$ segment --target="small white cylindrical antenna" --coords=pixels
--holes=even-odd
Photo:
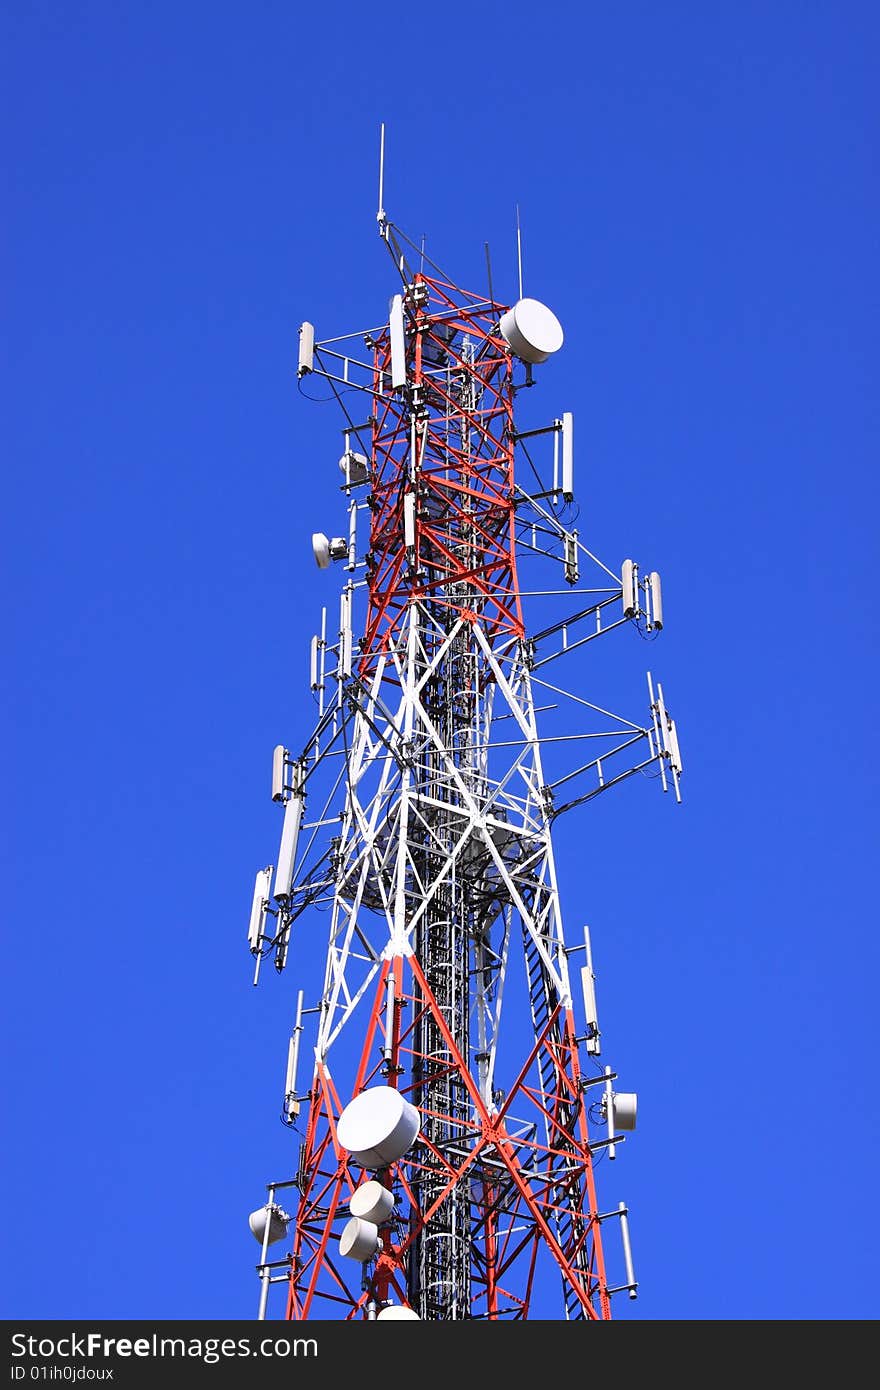
[[[573,412],[564,412],[562,418],[562,492],[565,501],[570,503],[573,499]]]
[[[385,1060],[390,1060],[393,1049],[393,1032],[396,992],[396,983],[393,966],[389,971],[386,987],[385,1026]]]
[[[614,1116],[613,1093],[611,1076],[612,1070],[610,1066],[606,1066],[605,1071],[604,1106],[608,1140],[614,1140]],[[616,1144],[609,1142],[607,1148],[609,1160],[614,1160],[616,1156]]]
[[[669,725],[670,721],[667,715],[661,684],[658,679],[657,686],[657,703],[659,718],[661,736],[663,741],[663,748],[665,752],[671,756],[672,752],[669,735]]]
[[[404,494],[404,536],[406,549],[414,549],[416,542],[415,494],[411,491]]]
[[[317,691],[320,685],[319,666],[319,639],[316,635],[311,638],[310,647],[310,687],[313,691]]]
[[[346,569],[352,571],[355,569],[357,561],[356,552],[356,535],[357,503],[353,497],[350,504],[349,519],[348,560]]]
[[[299,1112],[300,1106],[297,1098],[297,1077],[299,1048],[302,1029],[302,1019],[304,991],[300,990],[298,994],[296,1017],[289,1044],[287,1068],[285,1086],[285,1095],[284,1112],[289,1116],[296,1116]]]
[[[562,428],[562,422],[558,420],[554,422],[555,426],[553,434],[553,464],[552,487],[554,497],[558,494],[559,486],[559,435]]]
[[[285,810],[278,864],[276,871],[274,895],[277,901],[287,900],[290,896],[295,865],[297,844],[304,805],[304,797],[302,789],[302,763],[293,762],[294,775],[292,792],[285,806]]]
[[[391,356],[391,384],[393,390],[402,387],[406,384],[406,361],[403,304],[402,295],[395,295],[392,300],[389,321]]]
[[[320,644],[319,655],[319,715],[323,715],[324,709],[324,700],[326,657],[326,632],[327,626],[326,622],[327,614],[326,605],[322,609]]]
[[[283,802],[285,787],[285,766],[288,753],[284,745],[277,745],[273,751],[272,774],[272,800],[276,802]]]
[[[682,765],[678,739],[677,734],[677,728],[675,720],[670,720],[669,731],[669,740],[672,765],[675,772],[680,776],[682,772]]]
[[[637,593],[637,567],[631,559],[625,559],[622,566],[621,575],[623,613],[625,618],[631,618],[637,615],[639,608]]]
[[[256,877],[248,933],[248,944],[252,952],[257,951],[264,929],[271,882],[272,865],[257,872]]]
[[[589,1055],[598,1055],[601,1049],[600,1043],[595,985],[589,928],[585,925],[584,929],[586,964],[582,967],[581,976],[585,1016],[588,1032],[586,1047]]]
[[[342,592],[340,598],[340,634],[339,657],[339,676],[344,679],[351,675],[352,667],[352,630],[351,607],[351,591],[347,586]]]
[[[523,296],[522,244],[520,214],[519,204],[516,204],[516,222],[517,244],[518,288],[519,286],[519,299],[522,300]]]
[[[380,142],[379,175],[378,202],[377,221],[381,223],[386,220],[384,205],[384,171],[385,149],[385,125],[383,121],[380,126]]]
[[[314,326],[308,322],[303,322],[299,331],[298,378],[313,371],[314,347],[314,337],[315,333]]]
[[[588,1053],[595,1055],[599,1053],[598,1022],[595,989],[595,979],[590,965],[584,965],[581,970],[581,976],[585,1017],[589,1036],[586,1044]]]
[[[620,1223],[625,1265],[627,1286],[631,1300],[637,1298],[637,1282],[635,1278],[628,1221],[628,1211],[624,1202],[619,1203]]]
[[[651,602],[651,626],[659,631],[663,626],[663,616],[661,583],[659,573],[655,571],[649,574],[648,580]]]
[[[653,683],[651,673],[647,672],[647,681],[649,693],[650,709],[653,725],[656,744],[656,752],[661,778],[661,782],[664,793],[668,791],[668,786],[665,768],[665,760],[663,756],[663,752],[665,745],[660,733],[660,721],[658,717],[658,708],[655,698]]]

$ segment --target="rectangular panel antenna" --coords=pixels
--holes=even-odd
[[[677,735],[677,728],[674,718],[669,722],[669,740],[671,761],[673,768],[678,775],[681,775],[682,769],[681,757]]]
[[[299,1046],[302,1029],[302,1019],[304,990],[299,990],[298,997],[296,1019],[289,1043],[285,1088],[284,1112],[286,1116],[295,1118],[298,1114],[300,1109],[300,1103],[297,1097],[297,1078]]]
[[[415,493],[407,492],[404,496],[404,537],[406,549],[414,549],[416,541],[415,506]]]
[[[606,1150],[609,1160],[614,1160],[616,1156],[616,1145],[612,1142],[614,1138],[614,1108],[613,1104],[612,1071],[611,1067],[605,1066],[605,1081],[603,1099],[603,1111],[607,1129],[607,1141]]]
[[[637,589],[637,567],[631,559],[624,559],[621,575],[623,613],[625,618],[632,618],[638,614],[639,608]]]
[[[595,985],[589,928],[585,926],[584,931],[586,958],[586,965],[581,968],[581,977],[585,1016],[588,1032],[586,1047],[589,1055],[599,1055],[601,1050],[598,1023],[598,1018]]]
[[[565,501],[570,503],[573,499],[573,412],[564,412],[562,418],[562,492]]]
[[[283,802],[285,787],[285,768],[288,752],[283,745],[277,745],[273,752],[272,775],[272,800],[276,802]]]
[[[651,602],[651,627],[658,630],[663,628],[663,616],[661,583],[659,573],[655,572],[649,573],[648,580]]]
[[[313,371],[314,345],[314,338],[315,332],[314,327],[310,322],[305,322],[300,326],[299,337],[298,378]]]
[[[248,934],[248,943],[252,953],[258,949],[260,939],[263,935],[271,883],[272,865],[257,872],[256,876]]]
[[[286,804],[278,864],[276,872],[274,896],[279,901],[290,898],[295,864],[297,844],[304,804],[304,799],[301,787],[301,764],[294,762],[295,782],[292,793]]]
[[[349,515],[348,560],[346,567],[347,571],[352,571],[356,568],[357,560],[357,538],[356,534],[357,516],[357,504],[353,498],[350,504]]]
[[[391,383],[392,389],[397,389],[406,385],[406,365],[403,302],[401,295],[395,295],[392,300],[389,323],[391,355]]]
[[[598,1024],[595,988],[595,979],[592,969],[588,964],[581,968],[581,978],[584,1002],[585,1017],[589,1035],[587,1039],[587,1052],[593,1055],[598,1055],[599,1051]]]
[[[351,606],[351,591],[347,588],[342,591],[340,598],[340,633],[339,656],[339,673],[341,678],[346,678],[350,676],[352,671],[352,629]]]

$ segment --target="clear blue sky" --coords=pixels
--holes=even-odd
[[[593,924],[603,1035],[626,1084],[640,1093],[640,1129],[598,1177],[605,1206],[627,1200],[642,1297],[619,1316],[661,1319],[869,1318],[877,1315],[877,513],[877,7],[866,3],[562,4],[392,10],[363,5],[33,3],[2,7],[5,222],[4,771],[5,1201],[2,1312],[6,1317],[249,1317],[257,1310],[256,1247],[245,1224],[268,1179],[290,1173],[296,1151],[277,1119],[295,976],[252,990],[244,935],[255,869],[274,858],[280,824],[267,795],[271,746],[308,733],[307,641],[334,585],[312,565],[308,535],[338,521],[338,414],[300,399],[294,377],[297,324],[308,316],[323,336],[380,322],[394,283],[375,225],[377,123],[388,122],[387,210],[465,284],[483,286],[483,241],[491,242],[498,295],[515,297],[514,203],[522,205],[527,290],[555,307],[567,344],[541,380],[546,412],[576,411],[582,537],[613,567],[628,553],[663,573],[667,628],[649,656],[677,716],[686,768],[684,807],[631,783],[560,825],[559,853],[569,928]],[[589,699],[625,683],[641,715],[646,649],[625,631],[599,645],[577,679]]]

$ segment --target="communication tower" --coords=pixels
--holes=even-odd
[[[517,420],[522,396],[564,340],[552,310],[521,293],[511,306],[485,293],[462,290],[390,221],[383,210],[381,163],[378,229],[394,263],[396,287],[380,327],[319,340],[310,322],[300,328],[298,376],[328,382],[342,411],[344,443],[338,469],[348,520],[341,536],[313,535],[314,560],[342,575],[339,609],[310,644],[310,684],[318,712],[306,742],[274,750],[271,794],[284,813],[277,863],[257,872],[248,937],[257,983],[264,960],[280,971],[297,958],[297,933],[329,928],[322,979],[300,982],[289,1047],[282,1118],[299,1132],[294,1176],[268,1184],[268,1200],[249,1220],[261,1248],[259,1317],[266,1317],[272,1286],[282,1285],[287,1318],[445,1319],[610,1318],[612,1294],[636,1291],[625,1203],[604,1211],[595,1194],[594,1155],[611,1157],[636,1120],[636,1095],[616,1090],[617,1073],[602,1063],[589,929],[565,939],[552,840],[555,819],[637,773],[652,774],[679,799],[681,763],[675,722],[649,673],[646,720],[634,723],[590,702],[555,673],[572,652],[625,624],[654,637],[663,626],[660,579],[628,559],[612,571],[588,550],[575,527],[573,414],[566,412],[528,429]],[[603,1235],[616,1222],[620,1232],[606,1266]]]

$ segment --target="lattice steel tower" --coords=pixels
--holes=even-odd
[[[612,572],[587,551],[574,528],[572,415],[526,430],[515,419],[521,391],[562,343],[562,328],[548,308],[522,295],[511,309],[487,295],[460,290],[386,219],[380,200],[379,228],[400,280],[382,327],[318,343],[310,323],[300,329],[299,376],[329,381],[344,413],[341,486],[348,506],[347,536],[312,538],[319,567],[340,566],[344,575],[337,628],[312,640],[310,684],[318,707],[315,731],[297,753],[275,749],[272,794],[285,810],[278,864],[258,872],[248,937],[257,968],[268,955],[283,970],[293,934],[330,922],[323,980],[302,982],[290,1044],[283,1116],[302,1138],[294,1178],[269,1184],[268,1202],[250,1217],[261,1247],[261,1318],[273,1284],[285,1285],[289,1318],[609,1318],[611,1293],[636,1290],[625,1205],[601,1211],[594,1186],[593,1154],[635,1126],[635,1095],[614,1091],[615,1072],[601,1065],[589,933],[565,945],[551,831],[556,816],[637,772],[652,772],[678,796],[680,758],[675,725],[649,675],[649,716],[644,726],[620,719],[548,679],[547,666],[625,622],[652,636],[663,626],[659,578],[628,561]],[[610,1218],[621,1222],[620,1278],[607,1276],[601,1229]],[[587,565],[599,575],[600,588],[582,584]],[[347,410],[354,391],[365,405],[354,417]],[[282,1239],[288,1251],[270,1259],[269,1246]],[[522,600],[539,621],[526,629]]]

